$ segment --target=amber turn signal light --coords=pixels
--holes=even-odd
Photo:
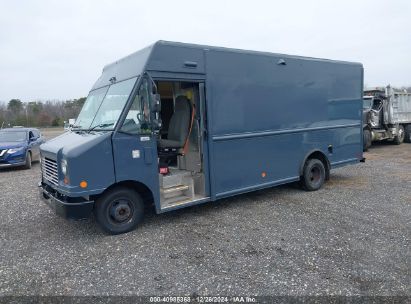
[[[80,182],[80,187],[82,188],[86,188],[88,184],[85,180],[84,180]]]

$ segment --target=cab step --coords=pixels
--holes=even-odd
[[[188,190],[189,188],[189,186],[187,185],[181,185],[172,187],[169,188],[161,189],[161,191],[164,195],[171,194],[175,192]]]
[[[194,187],[193,183],[189,183],[191,184],[179,185],[160,189],[160,195],[161,203],[162,207],[171,204],[182,201],[188,201],[193,200],[194,196]]]

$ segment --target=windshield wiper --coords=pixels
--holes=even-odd
[[[89,129],[88,132],[89,133],[97,128],[102,128],[107,127],[115,124],[113,123],[101,123],[103,124],[99,124]]]

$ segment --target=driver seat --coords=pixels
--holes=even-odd
[[[175,103],[175,110],[171,117],[169,125],[167,139],[159,139],[158,145],[160,154],[169,154],[171,151],[171,154],[179,154],[184,147],[190,132],[191,103],[187,97],[181,95],[176,98]]]

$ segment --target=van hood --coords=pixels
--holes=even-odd
[[[92,147],[111,137],[112,132],[94,132],[90,133],[82,132],[75,132],[69,131],[55,138],[48,141],[40,146],[40,148],[42,155],[57,160],[58,156],[64,155],[68,157],[76,157],[80,155],[84,152],[88,150]]]
[[[58,184],[57,188],[59,192],[65,195],[76,197],[87,195],[98,194],[115,182],[115,173],[112,152],[111,137],[113,132],[94,132],[88,133],[79,131],[75,132],[69,131],[51,140],[40,146],[41,156],[61,164],[62,159],[65,159],[67,163],[67,174],[63,175],[61,167],[57,165]],[[88,184],[87,189],[80,188],[80,182],[85,179]],[[69,183],[64,183],[64,177],[68,177]],[[42,178],[47,184],[49,180],[42,175]]]

